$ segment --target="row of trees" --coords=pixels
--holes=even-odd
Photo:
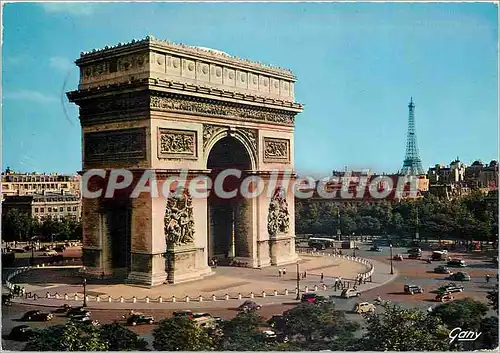
[[[442,305],[430,313],[421,311],[415,308],[407,309],[387,302],[379,313],[366,315],[363,327],[357,323],[349,321],[343,312],[335,310],[334,303],[325,303],[319,304],[303,303],[285,312],[282,319],[275,329],[281,339],[271,340],[263,333],[264,321],[256,312],[238,314],[234,319],[222,322],[219,326],[209,329],[200,328],[194,321],[186,317],[173,317],[162,320],[153,332],[153,349],[161,351],[298,351],[304,350],[363,351],[436,351],[484,349],[490,349],[498,347],[498,318],[486,316],[488,308],[484,303],[468,299],[462,299]],[[27,345],[25,350],[36,351],[87,351],[110,350],[114,351],[135,350],[146,350],[147,344],[133,332],[116,323],[96,329],[88,326],[80,327],[73,324],[51,327],[37,333]],[[457,327],[470,331],[483,332],[476,342],[450,342],[449,332]]]
[[[430,195],[425,198],[413,201],[405,201],[398,203],[380,203],[375,205],[363,204],[339,206],[326,200],[317,201],[311,200],[297,200],[295,209],[296,229],[297,233],[336,234],[339,228],[343,234],[370,235],[380,235],[387,234],[413,237],[417,230],[421,237],[435,238],[444,237],[467,240],[496,241],[498,232],[498,202],[492,202],[480,192],[461,198],[448,201]]]
[[[82,238],[82,232],[81,223],[66,215],[63,219],[54,219],[48,216],[38,219],[16,209],[10,209],[2,218],[2,241],[29,241],[32,237],[37,236],[44,240],[49,241],[79,240]]]

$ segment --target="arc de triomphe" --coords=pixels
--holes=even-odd
[[[222,170],[232,168],[243,170],[243,175],[257,175],[268,184],[273,170],[293,170],[294,118],[304,108],[294,101],[294,85],[296,78],[290,71],[237,58],[216,50],[176,44],[148,37],[142,40],[84,53],[76,62],[81,71],[78,90],[67,93],[69,99],[80,107],[83,149],[83,173],[92,169],[109,170],[123,168],[133,172],[135,182],[145,170],[153,170],[159,185],[181,170],[189,170],[188,179],[204,175],[213,177]],[[200,278],[211,273],[209,261],[217,257],[220,264],[233,264],[255,268],[296,262],[294,230],[294,200],[292,187],[274,192],[265,192],[253,199],[194,198],[187,192],[164,198],[144,193],[135,199],[130,197],[131,188],[120,190],[111,198],[83,198],[83,260],[88,272],[118,278],[128,282],[156,285],[166,282],[175,283]],[[105,179],[93,178],[89,184],[105,184]]]

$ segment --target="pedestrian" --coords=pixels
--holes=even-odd
[[[321,279],[320,280],[322,284],[324,279],[324,275],[322,272],[320,277]]]
[[[335,278],[334,287],[335,292],[338,288],[338,278]]]
[[[286,268],[283,268],[282,271],[284,277],[286,274]]]
[[[362,277],[360,276],[358,281],[359,283],[359,285],[361,285],[363,281]]]
[[[496,279],[497,277],[497,283],[499,280],[499,274],[497,272]]]
[[[490,277],[491,276],[487,274],[486,277],[486,282],[489,283]]]
[[[211,259],[210,262],[210,267],[215,267],[215,264],[214,259]]]
[[[279,278],[283,277],[282,276],[282,270],[283,269],[279,268],[278,273]]]
[[[307,273],[308,272],[304,271],[304,276],[305,280],[307,277]]]
[[[101,280],[104,280],[105,276],[105,272],[103,271],[101,274]]]

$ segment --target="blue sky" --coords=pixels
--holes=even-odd
[[[9,3],[4,6],[2,65],[3,90],[2,125],[3,131],[2,168],[9,166],[16,170],[47,172],[74,172],[81,169],[81,134],[76,107],[68,102],[63,92],[77,88],[78,72],[73,62],[81,52],[151,35],[176,42],[218,49],[237,56],[289,68],[297,75],[296,99],[305,105],[305,111],[297,117],[295,137],[295,168],[301,172],[328,173],[333,169],[371,168],[377,171],[394,172],[401,167],[405,151],[408,109],[407,105],[411,95],[416,105],[416,122],[420,155],[425,169],[436,163],[447,164],[457,156],[468,164],[477,159],[488,161],[498,156],[498,90],[497,49],[498,31],[497,6],[486,3],[429,3],[425,4],[397,3],[240,3],[234,4],[170,3]]]

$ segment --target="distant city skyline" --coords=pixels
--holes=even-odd
[[[2,170],[8,166],[15,171],[74,173],[81,169],[81,135],[77,107],[68,102],[64,92],[77,88],[79,73],[73,61],[79,57],[80,52],[141,38],[147,35],[195,46],[211,47],[244,58],[289,68],[297,75],[296,100],[305,105],[305,111],[297,116],[295,138],[295,169],[302,174],[330,175],[332,170],[371,170],[378,173],[395,173],[401,169],[405,153],[409,100],[413,97],[419,149],[424,171],[438,163],[447,165],[457,157],[469,165],[479,158],[486,163],[498,159],[498,25],[496,4],[488,3],[194,3],[8,3],[4,5],[3,80],[3,141]]]

